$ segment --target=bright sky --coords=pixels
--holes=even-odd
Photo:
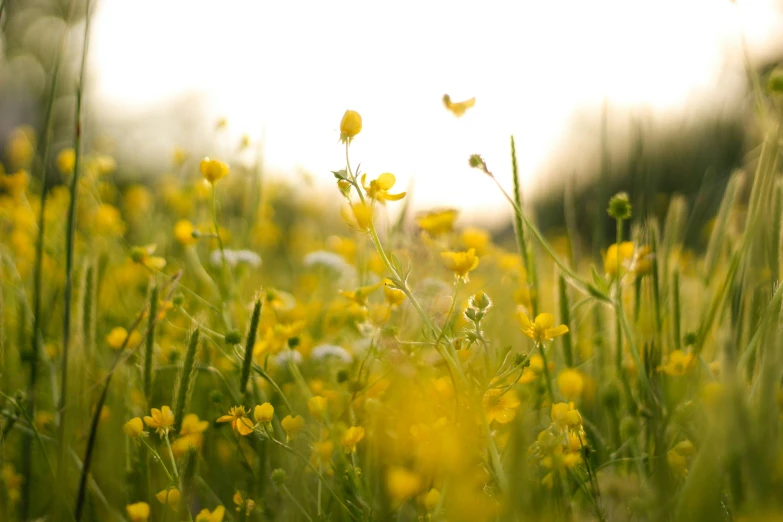
[[[504,204],[493,185],[466,166],[469,154],[481,153],[498,176],[510,180],[508,139],[513,132],[520,148],[519,163],[528,186],[552,173],[542,172],[576,110],[598,110],[605,97],[613,107],[644,107],[656,112],[678,111],[723,90],[716,80],[727,64],[736,69],[740,35],[743,31],[753,47],[769,40],[781,25],[773,0],[746,1],[702,0],[485,1],[472,3],[429,1],[296,1],[102,0],[96,17],[91,44],[91,69],[98,112],[131,114],[193,93],[208,101],[203,132],[209,134],[217,117],[227,117],[230,132],[264,138],[266,167],[283,174],[302,169],[331,184],[330,171],[344,166],[337,128],[346,108],[362,113],[365,128],[355,143],[352,164],[360,163],[370,176],[387,171],[395,173],[402,188],[414,179],[415,208],[460,205],[474,212]],[[476,107],[458,120],[441,105],[444,92],[456,100],[476,96]]]

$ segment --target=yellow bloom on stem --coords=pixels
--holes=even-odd
[[[530,319],[524,312],[520,312],[518,317],[522,326],[522,333],[531,339],[536,343],[539,344],[545,341],[549,341],[556,337],[563,335],[569,331],[568,327],[565,325],[554,326],[555,320],[554,316],[549,313],[543,313],[538,315],[532,323]]]
[[[396,177],[390,173],[383,173],[375,180],[370,181],[369,185],[366,184],[366,174],[362,175],[361,180],[367,196],[372,199],[383,203],[386,201],[396,201],[401,199],[406,195],[406,191],[398,194],[390,194],[388,191],[396,184]]]
[[[355,453],[357,444],[365,437],[365,429],[360,426],[351,426],[343,433],[341,441],[347,453]]]
[[[231,422],[232,429],[242,436],[246,436],[253,432],[254,428],[254,424],[247,416],[249,412],[242,406],[235,406],[230,409],[228,414],[217,419],[217,423]]]
[[[144,421],[148,427],[156,429],[157,433],[162,437],[166,434],[174,424],[175,420],[174,415],[169,406],[162,406],[162,409],[152,408],[151,411],[151,416],[145,416]]]
[[[197,230],[193,223],[186,219],[182,219],[177,221],[174,227],[174,237],[183,245],[191,245],[197,242],[197,238],[193,236],[193,232]]]
[[[659,369],[668,375],[674,377],[683,375],[693,367],[693,363],[695,359],[693,354],[686,354],[680,350],[674,350],[669,353],[666,364],[661,366]]]
[[[416,473],[401,467],[392,467],[387,472],[386,476],[387,488],[391,497],[396,501],[400,501],[415,495],[421,488],[422,484],[421,477]]]
[[[651,250],[649,246],[643,245],[637,246],[632,242],[628,241],[620,243],[619,248],[616,243],[610,245],[604,257],[604,266],[606,274],[612,276],[616,276],[619,268],[621,276],[628,272],[640,275],[648,272],[652,269]]]
[[[144,430],[144,426],[141,417],[135,417],[124,424],[123,429],[126,435],[132,438],[137,438],[143,436],[148,436]]]
[[[476,101],[475,97],[465,100],[461,102],[452,102],[450,97],[448,94],[444,94],[443,99],[444,106],[450,111],[457,117],[463,116],[466,111],[470,108],[474,107]]]
[[[125,346],[132,349],[139,345],[142,340],[142,336],[139,332],[135,330],[131,333],[129,339],[128,337],[128,333],[126,329],[122,327],[114,327],[106,337],[107,342],[112,349],[118,350],[123,347],[124,342]],[[125,343],[126,337],[129,340]]]
[[[0,164],[0,187],[6,190],[11,195],[16,198],[22,197],[29,183],[29,177],[27,171],[20,169],[14,173],[6,174]]]
[[[488,231],[477,227],[468,227],[462,231],[461,240],[465,248],[474,248],[478,255],[483,255],[491,243],[491,236]]]
[[[424,500],[424,504],[427,511],[430,512],[434,511],[438,505],[441,497],[440,493],[436,488],[432,488],[427,494]]]
[[[132,247],[130,255],[132,261],[147,267],[152,270],[162,270],[166,265],[166,260],[161,257],[152,255],[156,250],[156,245],[151,244],[149,245]]]
[[[341,215],[348,225],[358,231],[363,232],[368,231],[372,223],[373,211],[371,204],[360,202],[355,203],[351,203],[341,209]]]
[[[200,161],[200,170],[203,176],[210,184],[214,185],[216,182],[229,174],[229,169],[228,165],[221,161],[206,157]]]
[[[310,413],[315,419],[320,420],[325,420],[327,409],[327,398],[320,396],[312,396],[307,402],[308,409]]]
[[[75,165],[75,152],[73,148],[67,148],[60,151],[56,159],[56,163],[57,167],[61,174],[69,174],[73,173]]]
[[[398,305],[402,303],[406,297],[405,293],[394,285],[390,279],[385,279],[383,288],[384,296],[387,302],[390,306],[394,306]]]
[[[202,509],[200,513],[195,517],[195,522],[222,522],[225,514],[225,507],[221,505],[215,508],[215,510],[211,512],[207,509]]]
[[[570,368],[560,372],[557,378],[557,383],[561,393],[567,400],[574,400],[580,397],[584,388],[584,379],[582,375],[579,371]]]
[[[346,110],[342,118],[340,125],[340,138],[343,143],[349,142],[362,131],[362,118],[358,112],[351,110]]]
[[[521,403],[516,393],[513,389],[508,389],[504,394],[502,389],[496,388],[491,388],[485,392],[482,401],[486,416],[487,422],[490,423],[494,420],[501,424],[507,424],[513,420]]]
[[[294,416],[288,415],[281,421],[281,425],[285,432],[288,440],[295,438],[304,428],[304,420],[300,415]]]
[[[173,488],[169,489],[163,490],[156,494],[156,497],[159,502],[163,504],[167,504],[173,511],[178,511],[179,507],[180,497],[181,497],[180,492],[177,488]]]
[[[574,407],[573,403],[558,403],[552,405],[551,412],[551,419],[554,424],[562,428],[567,427],[575,430],[581,428],[582,422],[582,418],[578,411]]]
[[[149,520],[150,512],[150,506],[145,502],[139,502],[132,504],[126,505],[126,510],[131,522],[146,522]]]
[[[384,283],[382,282],[375,283],[377,284],[360,287],[353,291],[345,291],[341,290],[339,291],[340,295],[362,306],[366,306],[368,297]]]
[[[257,405],[254,410],[254,417],[257,423],[267,423],[272,421],[274,414],[274,407],[268,402],[261,405]]]
[[[205,420],[200,420],[197,414],[187,414],[183,419],[179,434],[181,436],[185,436],[203,433],[209,426],[209,422]]]
[[[479,264],[479,259],[475,253],[475,249],[471,248],[466,252],[445,252],[441,253],[442,260],[447,269],[451,270],[457,278],[465,282],[468,280],[468,273],[476,268]]]
[[[433,237],[438,236],[451,231],[458,214],[458,210],[453,209],[442,210],[429,212],[418,216],[416,221],[420,228],[425,231]]]

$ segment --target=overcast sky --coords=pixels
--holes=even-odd
[[[354,158],[371,175],[390,170],[404,186],[414,177],[416,207],[459,205],[474,211],[503,204],[491,184],[466,166],[470,153],[481,152],[500,177],[509,177],[508,136],[513,133],[522,147],[519,160],[529,188],[551,174],[544,169],[576,111],[597,111],[605,98],[616,111],[639,108],[659,114],[676,112],[726,96],[737,86],[730,78],[742,76],[737,50],[743,33],[753,49],[769,49],[780,28],[780,17],[773,1],[685,0],[502,1],[473,3],[424,1],[283,1],[105,0],[99,3],[91,45],[91,74],[98,113],[134,114],[190,95],[205,100],[204,134],[212,133],[211,122],[220,117],[228,118],[230,133],[264,139],[267,168],[282,173],[306,170],[330,183],[329,171],[343,167],[342,150],[338,143],[339,118],[347,107],[361,112],[365,128],[356,142]],[[445,110],[440,100],[445,92],[457,100],[475,96],[478,103],[459,120]],[[166,137],[155,138],[168,146]]]

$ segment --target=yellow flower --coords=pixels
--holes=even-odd
[[[584,388],[584,379],[582,375],[579,371],[572,369],[566,369],[559,374],[557,378],[557,383],[561,393],[567,400],[574,400],[580,397]]]
[[[341,211],[342,218],[355,230],[363,232],[369,230],[370,226],[372,223],[373,213],[372,206],[369,204],[361,202],[356,202],[343,207]]]
[[[327,399],[321,396],[312,396],[307,402],[308,409],[310,413],[315,419],[320,420],[324,420],[327,410]]]
[[[124,424],[123,429],[126,435],[132,438],[137,438],[143,436],[148,436],[144,430],[144,426],[141,417],[135,417]]]
[[[130,504],[125,507],[131,522],[146,522],[149,520],[150,512],[150,506],[145,502],[137,502],[139,503]]]
[[[433,237],[438,236],[451,231],[458,214],[458,211],[454,209],[445,209],[447,210],[433,211],[420,215],[415,219],[420,228],[425,231]]]
[[[362,131],[362,118],[358,112],[351,110],[346,110],[342,118],[340,125],[340,138],[342,142],[349,142]]]
[[[464,229],[461,235],[462,242],[465,248],[475,248],[477,255],[482,255],[486,252],[487,248],[491,243],[491,235],[486,230],[475,227],[469,227]]]
[[[273,418],[274,414],[274,407],[268,402],[261,405],[256,406],[254,410],[254,417],[257,423],[264,423],[271,422]]]
[[[450,111],[457,117],[463,116],[467,109],[472,108],[475,104],[475,97],[465,100],[461,102],[452,102],[450,97],[448,94],[444,94],[443,99],[444,106]]]
[[[401,304],[404,300],[406,296],[404,292],[394,286],[393,282],[389,279],[385,279],[383,288],[384,296],[387,302],[391,306],[395,306]]]
[[[386,476],[387,488],[391,497],[396,501],[400,501],[415,495],[421,488],[421,478],[418,474],[401,467],[392,467],[387,472]]]
[[[424,504],[427,511],[430,512],[434,511],[437,507],[440,501],[441,494],[436,488],[432,488],[427,494],[424,500]]]
[[[636,246],[633,242],[622,242],[619,246],[615,243],[609,246],[604,257],[604,266],[606,274],[613,276],[617,275],[619,266],[621,276],[627,272],[639,275],[649,272],[652,268],[651,253],[650,247],[645,245]]]
[[[152,255],[156,250],[156,245],[151,244],[149,245],[132,247],[130,255],[133,262],[143,265],[152,270],[162,270],[166,265],[166,260],[161,257]]]
[[[314,443],[312,449],[310,461],[312,465],[318,468],[321,468],[331,463],[333,451],[334,451],[334,443],[328,439],[323,441]]]
[[[221,161],[206,157],[200,161],[200,170],[203,176],[210,184],[214,185],[216,182],[229,174],[229,169],[228,165]]]
[[[341,441],[346,451],[352,453],[356,451],[356,445],[365,437],[365,429],[360,426],[351,426],[342,435]]]
[[[151,411],[151,416],[145,416],[144,421],[148,427],[155,428],[157,432],[161,437],[168,433],[169,429],[174,425],[175,420],[174,415],[169,406],[162,406],[162,409],[152,408]]]
[[[441,253],[441,257],[446,268],[454,272],[455,276],[465,282],[468,280],[468,273],[476,268],[479,264],[479,259],[475,253],[475,249],[471,248],[466,252],[445,252]]]
[[[247,416],[249,412],[242,406],[234,406],[229,411],[228,415],[224,415],[217,419],[217,423],[231,422],[232,429],[242,436],[246,436],[253,432],[254,428],[254,424]]]
[[[366,174],[363,174],[361,178],[362,184],[368,197],[383,203],[386,201],[396,201],[401,199],[406,195],[406,191],[398,194],[389,194],[389,190],[396,184],[396,177],[390,173],[383,173],[375,180],[370,181],[369,185],[366,184]]]
[[[14,173],[6,174],[3,170],[0,164],[0,187],[6,190],[13,197],[18,198],[23,195],[29,183],[29,176],[25,170],[21,169]]]
[[[304,427],[304,419],[299,415],[292,417],[291,415],[287,415],[281,422],[282,427],[286,433],[288,439],[290,440],[294,438],[301,432]]]
[[[366,306],[368,297],[381,286],[382,282],[375,283],[377,284],[360,287],[353,291],[345,291],[341,290],[339,291],[340,295],[362,306]]]
[[[163,490],[156,494],[156,497],[159,502],[163,504],[168,504],[174,511],[178,511],[179,507],[180,497],[181,496],[179,490],[176,488],[169,489]]]
[[[205,420],[202,422],[196,414],[187,414],[183,419],[180,430],[180,436],[187,436],[204,432],[209,426],[209,422]]]
[[[56,159],[56,163],[57,167],[61,174],[69,174],[73,173],[75,165],[75,150],[71,148],[67,148],[60,151]]]
[[[693,364],[694,358],[693,354],[686,354],[680,350],[673,350],[668,356],[666,364],[660,367],[659,369],[668,375],[674,377],[683,375],[692,368],[695,366]]]
[[[195,517],[195,522],[222,522],[224,517],[225,511],[225,507],[221,505],[215,508],[215,509],[212,513],[207,509],[202,509],[200,513]]]
[[[551,406],[551,418],[553,423],[561,428],[566,427],[573,429],[579,429],[582,424],[582,419],[577,409],[574,409],[573,403],[558,403]]]
[[[502,424],[506,424],[510,422],[515,418],[517,410],[521,403],[516,393],[513,389],[509,389],[504,393],[500,388],[492,388],[487,390],[483,397],[483,404],[488,424],[494,420]]]
[[[554,316],[549,313],[543,313],[536,316],[535,321],[531,323],[529,317],[521,311],[518,316],[522,327],[522,333],[533,340],[535,343],[539,344],[545,341],[549,341],[556,337],[563,335],[569,331],[568,327],[565,325],[554,326],[555,320]]]
[[[35,149],[36,139],[35,132],[32,127],[26,125],[17,128],[11,133],[6,150],[6,155],[12,168],[24,167],[28,167],[32,161]]]
[[[122,327],[114,327],[106,337],[107,342],[112,349],[119,350],[123,345],[128,337],[128,333],[126,329]],[[142,340],[142,336],[138,331],[134,330],[130,335],[128,341],[125,345],[127,348],[132,349],[136,348]]]
[[[174,236],[180,243],[187,246],[196,243],[197,238],[193,236],[193,232],[197,230],[195,227],[188,219],[182,219],[177,221],[174,227]]]

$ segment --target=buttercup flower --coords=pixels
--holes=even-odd
[[[61,174],[70,174],[73,172],[75,165],[75,150],[71,148],[67,148],[60,151],[56,159],[57,167]]]
[[[531,322],[529,318],[524,312],[520,312],[518,316],[522,327],[522,333],[533,340],[535,343],[539,344],[545,341],[549,341],[556,337],[563,335],[569,331],[568,327],[565,325],[554,326],[555,320],[554,316],[549,313],[543,313],[536,316],[535,321]]]
[[[228,415],[224,415],[217,419],[217,423],[231,422],[232,429],[242,436],[246,436],[253,432],[254,428],[254,424],[247,416],[249,412],[242,406],[235,406],[230,409]]]
[[[177,221],[174,227],[174,236],[182,245],[191,245],[197,242],[197,238],[193,236],[193,232],[197,230],[193,224],[188,219],[182,219]]]
[[[170,429],[174,424],[175,420],[174,415],[169,406],[162,406],[162,409],[152,408],[151,411],[151,416],[145,416],[144,421],[148,427],[156,429],[157,433],[162,437],[167,434]]]
[[[349,142],[362,131],[362,118],[358,112],[351,110],[346,110],[342,118],[340,125],[340,131],[341,135],[340,138],[342,142]]]
[[[273,419],[274,413],[274,407],[268,401],[266,403],[256,406],[254,410],[254,417],[257,423],[265,423],[269,422]]]
[[[220,505],[211,512],[207,509],[202,509],[196,517],[194,522],[222,522],[225,514],[225,506]]]
[[[126,435],[132,438],[136,438],[148,435],[144,431],[144,426],[141,417],[135,417],[124,424],[123,429]]]
[[[327,401],[325,397],[319,396],[312,396],[307,402],[308,409],[311,415],[318,420],[324,420],[326,414],[327,408]]]
[[[281,422],[282,427],[286,433],[288,439],[290,440],[294,438],[301,432],[304,427],[304,419],[299,415],[292,417],[291,415],[287,415]]]
[[[417,216],[416,221],[420,228],[429,234],[434,237],[444,234],[451,231],[458,214],[458,211],[454,209],[445,209],[447,210],[433,211]]]
[[[557,383],[560,391],[566,399],[571,400],[577,399],[581,395],[584,388],[584,379],[579,371],[572,369],[566,369],[559,374],[557,378]]]
[[[166,504],[175,511],[178,511],[179,507],[180,497],[180,491],[176,488],[172,488],[170,489],[166,489],[159,492],[156,495],[157,500],[162,504]]]
[[[216,182],[229,174],[229,169],[228,165],[221,161],[206,157],[200,161],[200,170],[203,176],[210,184],[214,185]]]
[[[365,429],[360,426],[351,426],[342,435],[341,441],[346,451],[351,453],[356,451],[356,445],[365,437]]]
[[[137,502],[139,503],[130,504],[125,507],[131,522],[146,522],[149,520],[150,512],[150,506],[145,502]]]
[[[465,282],[468,280],[468,273],[476,268],[479,264],[479,259],[475,253],[475,249],[471,248],[466,252],[445,252],[441,253],[441,257],[446,268],[454,272],[456,278],[460,279]]]
[[[500,388],[490,388],[483,396],[483,404],[487,420],[490,424],[494,420],[501,424],[505,424],[510,422],[515,418],[517,410],[521,403],[516,393],[513,389],[509,389],[504,393]]]
[[[471,108],[475,105],[475,97],[465,100],[461,102],[452,102],[450,97],[448,94],[444,94],[443,99],[444,106],[450,111],[457,117],[463,116],[466,111]]]
[[[370,181],[369,185],[366,184],[366,174],[362,175],[361,180],[367,196],[372,199],[383,203],[386,201],[396,201],[402,199],[406,194],[406,192],[395,194],[390,194],[389,191],[396,183],[396,177],[390,173],[382,173],[377,179]]]

